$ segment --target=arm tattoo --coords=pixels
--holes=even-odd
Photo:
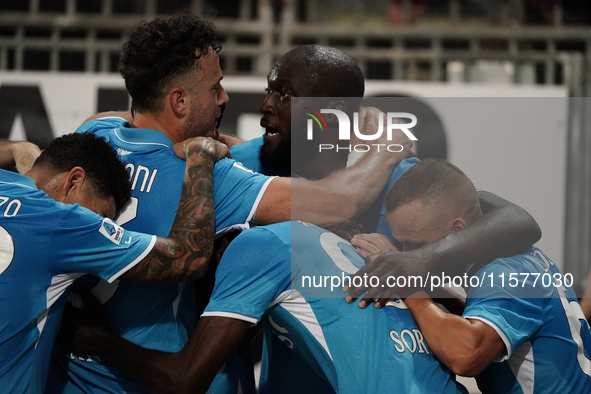
[[[195,279],[205,275],[212,252],[215,229],[215,222],[213,192],[213,174],[214,158],[200,150],[190,149],[187,155],[187,165],[178,210],[170,233],[167,238],[158,238],[154,249],[143,261],[138,264],[133,276],[133,280],[160,280],[181,281]]]

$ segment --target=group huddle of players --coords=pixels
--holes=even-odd
[[[244,143],[226,135],[217,138],[229,145],[232,158],[218,159],[213,166],[213,188],[195,187],[193,193],[203,193],[203,207],[216,212],[212,232],[201,231],[197,236],[231,243],[213,251],[212,263],[202,279],[180,283],[153,283],[119,280],[112,274],[78,277],[73,304],[98,305],[107,322],[84,321],[73,328],[74,334],[54,346],[51,356],[39,350],[31,359],[46,357],[47,362],[31,361],[30,380],[17,378],[17,368],[0,365],[0,383],[14,392],[83,393],[209,392],[214,393],[255,393],[252,359],[247,343],[254,330],[263,329],[264,344],[259,393],[337,393],[466,393],[454,375],[475,376],[484,393],[591,393],[591,335],[572,288],[534,284],[535,274],[562,275],[556,265],[533,245],[540,237],[538,225],[524,210],[490,193],[476,190],[468,178],[456,167],[442,159],[417,160],[408,137],[401,133],[392,138],[405,149],[398,153],[370,151],[360,161],[346,169],[347,152],[292,152],[291,97],[324,97],[326,107],[356,113],[364,93],[364,76],[356,62],[335,48],[312,45],[295,48],[276,60],[268,76],[267,97],[260,107],[265,135]],[[98,114],[75,131],[102,137],[116,150],[131,179],[131,199],[117,219],[123,245],[128,231],[171,238],[186,199],[183,183],[199,171],[189,172],[191,156],[184,163],[172,146],[192,137],[214,137],[228,98],[222,86],[215,30],[211,24],[187,15],[140,23],[131,33],[123,49],[120,70],[133,103],[133,112]],[[456,297],[445,310],[421,289],[393,289],[383,285],[389,276],[419,276],[443,270],[477,276],[484,285],[467,289],[466,300]],[[298,286],[300,277],[344,276],[369,274],[378,278],[377,286],[352,286],[337,297]],[[504,286],[484,280],[490,275],[517,275],[519,287]],[[366,108],[366,128],[376,127],[379,111]],[[46,303],[50,315],[60,316],[65,303]],[[44,327],[35,319],[32,354]],[[365,216],[374,227],[361,230],[353,221]],[[62,332],[69,331],[69,321],[62,321]],[[110,237],[119,231],[114,225]]]

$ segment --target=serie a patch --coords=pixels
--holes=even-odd
[[[102,234],[114,243],[120,245],[124,237],[125,230],[114,222],[108,218],[104,218],[101,226],[99,230],[101,234]]]

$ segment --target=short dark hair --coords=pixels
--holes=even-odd
[[[432,206],[441,198],[443,194],[454,190],[465,182],[467,177],[459,168],[443,159],[428,158],[417,163],[408,170],[396,181],[387,194],[385,203],[386,211],[391,212],[401,206],[412,202],[418,200],[426,206]]]
[[[208,53],[212,47],[217,53],[220,49],[217,31],[211,22],[204,21],[193,15],[182,14],[167,18],[156,18],[150,22],[142,21],[128,33],[128,41],[123,45],[119,70],[125,81],[126,87],[134,103],[134,109],[138,111],[158,112],[161,108],[160,100],[164,89],[171,81],[191,70],[198,68],[200,63],[196,61],[201,55]]]
[[[131,187],[128,173],[123,162],[119,160],[116,151],[102,138],[90,133],[74,133],[59,137],[50,142],[35,162],[34,167],[45,166],[58,173],[70,171],[74,167],[79,166],[85,170],[87,178],[94,187],[99,196],[103,198],[113,197],[116,205],[116,215],[126,205],[131,196]]]

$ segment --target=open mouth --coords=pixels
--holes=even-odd
[[[280,136],[280,133],[270,124],[264,120],[261,120],[260,124],[265,130],[264,138],[267,139]]]

